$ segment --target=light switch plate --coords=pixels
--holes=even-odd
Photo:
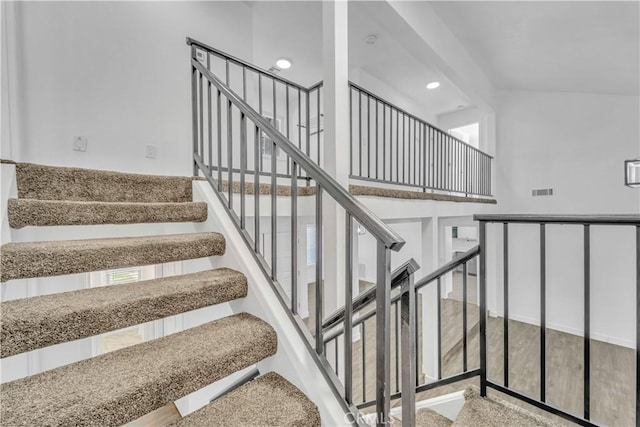
[[[87,149],[87,138],[83,136],[75,136],[72,143],[72,147],[74,151],[78,151],[85,152]]]
[[[148,158],[155,159],[157,154],[157,149],[155,145],[146,145],[145,154],[146,158]]]

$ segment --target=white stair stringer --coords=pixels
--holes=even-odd
[[[209,183],[205,181],[194,181],[193,200],[207,202],[209,215],[207,223],[212,222],[213,226],[209,230],[222,233],[226,239],[226,251],[224,255],[213,259],[213,268],[223,265],[244,273],[247,277],[249,289],[247,297],[230,303],[234,312],[246,312],[265,320],[275,329],[278,337],[278,349],[275,355],[257,364],[261,372],[276,371],[306,394],[318,407],[324,425],[333,426],[350,424],[341,404],[308,350],[303,338],[299,334],[252,254]]]

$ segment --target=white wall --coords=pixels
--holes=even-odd
[[[250,6],[244,2],[19,2],[14,6],[17,31],[17,50],[18,78],[20,150],[12,153],[13,159],[49,164],[161,174],[189,174],[191,170],[191,137],[189,49],[185,42],[186,35],[201,40],[239,57],[252,58],[252,16]],[[72,137],[78,135],[87,136],[89,149],[85,153],[71,150]],[[145,159],[145,144],[157,145],[157,159]]]
[[[638,146],[640,139],[640,118],[639,97],[633,96],[503,91],[499,95],[500,102],[497,117],[498,147],[497,152],[498,186],[500,190],[501,210],[515,212],[540,213],[640,213],[640,192],[624,186],[623,161],[638,155]],[[530,191],[535,188],[554,188],[554,196],[533,198]]]
[[[500,195],[498,209],[504,213],[557,214],[640,213],[640,192],[623,186],[623,160],[637,156],[640,137],[638,97],[583,94],[504,91],[499,94],[500,103],[497,113],[497,183]],[[632,347],[635,342],[635,274],[633,227],[601,227],[591,226],[592,333],[594,338]],[[549,327],[581,335],[583,328],[583,229],[579,226],[547,226],[547,321]],[[539,285],[540,281],[539,226],[513,225],[510,229],[510,312],[513,318],[533,323],[539,323]],[[502,245],[502,225],[489,228],[488,236],[496,246],[494,263],[489,259],[488,274],[496,276],[497,290],[489,292],[489,306],[502,313]],[[533,188],[553,188],[555,194],[550,197],[531,197]]]

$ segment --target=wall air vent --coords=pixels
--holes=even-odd
[[[553,189],[551,188],[547,189],[533,189],[532,191],[532,195],[533,197],[544,196],[552,196],[553,194]]]

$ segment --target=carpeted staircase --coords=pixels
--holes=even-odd
[[[277,334],[269,324],[248,313],[238,313],[190,329],[4,384],[0,390],[0,423],[4,426],[77,425],[118,426],[137,419],[182,397],[274,355],[277,349]],[[1,304],[0,354],[3,358],[148,322],[245,297],[248,291],[247,278],[241,273],[227,267],[176,276],[8,301]],[[204,222],[207,218],[207,204],[193,201],[191,178],[139,175],[19,163],[15,165],[18,198],[8,200],[8,222],[12,228],[28,227],[185,222]],[[225,254],[225,237],[217,232],[136,237],[6,243],[0,247],[0,281],[72,274],[217,256]],[[268,373],[243,385],[174,424],[178,426],[252,425],[257,426],[320,426],[319,410],[300,390],[276,373]]]

